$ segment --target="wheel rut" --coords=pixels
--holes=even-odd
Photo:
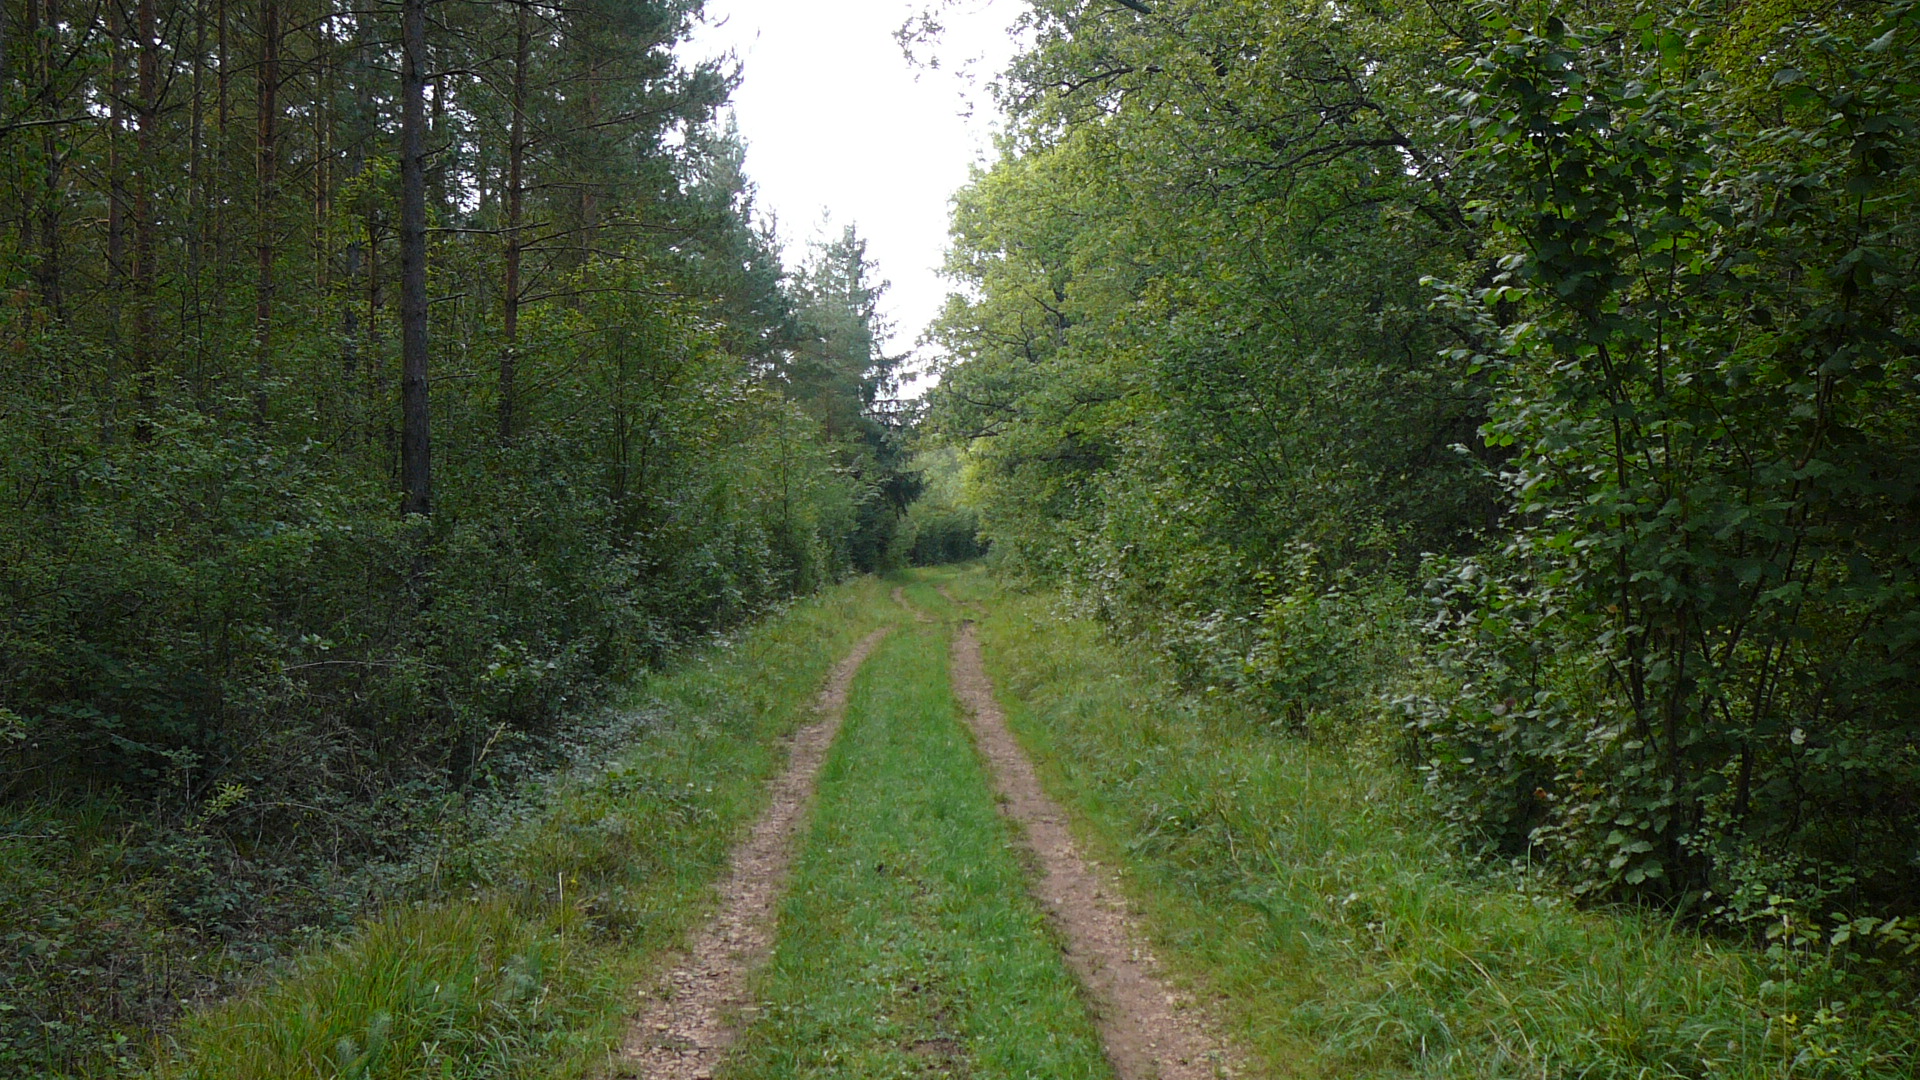
[[[995,698],[971,620],[954,636],[951,662],[952,682],[998,789],[1005,813],[1020,824],[1040,868],[1034,889],[1064,941],[1067,961],[1089,993],[1104,1046],[1118,1080],[1201,1080],[1232,1075],[1226,1046],[1197,1009],[1170,986],[1113,881],[1078,853],[1061,808],[1045,794],[1031,763],[1012,736]]]
[[[984,609],[978,604],[973,601],[959,598],[944,585],[936,585],[936,589],[939,594],[958,609],[984,614]]]
[[[916,623],[928,623],[932,621],[931,617],[923,610],[911,603],[906,596],[904,587],[895,587],[892,591],[892,599],[900,606],[908,612]]]
[[[612,1077],[646,1080],[708,1080],[737,1033],[734,1023],[746,1005],[750,975],[770,954],[774,939],[777,907],[791,869],[795,845],[821,767],[843,721],[851,684],[859,668],[888,632],[882,628],[866,637],[833,669],[816,703],[817,718],[793,736],[788,770],[772,785],[770,803],[732,859],[729,876],[719,887],[720,909],[692,940],[667,973],[650,988],[613,1066]]]

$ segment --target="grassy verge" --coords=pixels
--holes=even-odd
[[[760,990],[766,1011],[746,1030],[725,1073],[732,1080],[796,1080],[813,1077],[953,1076],[1061,1080],[1110,1076],[1095,1034],[1040,911],[1029,897],[1022,868],[967,734],[958,719],[947,676],[948,635],[938,623],[913,624],[881,647],[855,682],[845,729],[823,770],[814,817],[781,918],[779,943]],[[910,584],[907,599],[938,619],[951,610],[930,588]]]
[[[464,853],[454,899],[397,908],[248,993],[184,1022],[161,1055],[157,1076],[179,1080],[534,1076],[556,1080],[593,1074],[622,1036],[634,985],[704,910],[733,842],[764,804],[764,784],[786,761],[779,739],[809,716],[812,699],[831,666],[880,621],[901,617],[877,582],[868,580],[828,592],[638,687],[631,705],[655,717],[625,752],[562,783],[537,816],[490,844]]]
[[[958,597],[988,602],[982,630],[987,660],[1013,728],[1092,851],[1118,864],[1171,960],[1197,987],[1219,998],[1221,1013],[1270,1074],[1284,1076],[1681,1078],[1912,1077],[1920,1067],[1912,1014],[1890,1008],[1852,1009],[1818,980],[1819,967],[1708,939],[1635,912],[1589,912],[1461,864],[1408,779],[1379,753],[1279,735],[1259,717],[1168,691],[1167,673],[1149,657],[1105,637],[1093,624],[1055,616],[1051,598],[1006,596],[975,570],[937,577]]]

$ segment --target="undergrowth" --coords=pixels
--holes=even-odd
[[[591,1075],[620,1042],[633,986],[702,911],[736,835],[764,803],[765,782],[786,760],[781,738],[804,720],[826,671],[890,608],[871,579],[817,597],[640,685],[627,708],[636,717],[628,744],[616,754],[584,762],[521,806],[498,832],[450,847],[433,866],[425,893],[286,965],[235,999],[191,1016],[154,1048],[152,1074],[161,1080],[297,1080],[301,1078],[510,1077],[564,1078]]]

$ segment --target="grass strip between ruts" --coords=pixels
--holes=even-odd
[[[815,597],[637,687],[631,706],[655,711],[659,720],[612,763],[561,784],[535,819],[490,844],[461,854],[473,878],[454,898],[394,908],[330,947],[317,950],[251,992],[184,1022],[157,1073],[182,1080],[259,1080],[537,1077],[550,1080],[597,1075],[624,1034],[635,988],[704,911],[734,843],[765,803],[766,782],[787,763],[782,738],[811,717],[812,701],[828,671],[868,630],[902,618],[877,581],[867,578]]]
[[[799,1080],[829,1077],[952,1076],[1070,1080],[1110,1077],[1097,1036],[1041,911],[1030,897],[1009,824],[998,814],[988,780],[960,720],[948,680],[948,605],[925,586],[911,586],[908,599],[937,621],[910,624],[881,647],[856,680],[844,730],[823,771],[812,822],[782,914],[777,951],[760,989],[765,1008],[745,1033],[723,1075],[733,1080]]]

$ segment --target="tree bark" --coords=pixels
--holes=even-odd
[[[213,203],[207,172],[208,159],[218,160],[206,149],[206,107],[205,97],[208,20],[205,2],[194,2],[194,42],[192,54],[188,146],[186,256],[184,290],[189,298],[181,328],[182,335],[193,340],[194,357],[188,381],[196,407],[205,410],[208,403],[206,309],[202,276],[208,237],[207,230]]]
[[[529,0],[519,0],[517,16],[515,62],[513,78],[507,186],[507,218],[503,297],[503,347],[499,368],[499,440],[504,446],[514,438],[517,402],[517,343],[521,285],[520,281],[524,203],[524,172],[526,148],[525,118],[531,33]]]
[[[402,426],[401,449],[402,513],[426,515],[432,513],[428,379],[428,315],[426,249],[425,169],[426,0],[402,0],[401,145],[401,220]]]
[[[40,136],[44,182],[44,188],[39,205],[38,279],[43,302],[54,319],[61,320],[65,317],[60,244],[60,215],[63,160],[55,126],[50,123],[42,128]],[[28,0],[30,32],[34,41],[37,79],[45,88],[44,118],[55,117],[62,97],[54,83],[55,75],[51,33],[41,33],[38,16],[41,0]],[[45,25],[50,29],[59,26],[60,13],[55,0],[46,0]]]
[[[107,87],[109,120],[107,153],[108,159],[108,270],[111,292],[117,294],[123,291],[127,266],[125,213],[127,198],[125,175],[124,131],[126,126],[125,19],[119,0],[110,0],[106,5],[109,38],[108,83]],[[118,295],[109,301],[115,310],[109,314],[110,323],[117,323]]]
[[[121,309],[125,296],[127,280],[125,140],[127,88],[125,70],[126,33],[125,14],[120,0],[108,0],[105,6],[109,33],[107,166],[108,172],[107,237],[108,279],[105,321],[106,343],[103,377],[102,443],[115,443],[118,432],[117,402],[122,361]]]
[[[138,36],[138,102],[135,112],[137,157],[133,188],[134,246],[133,288],[135,376],[139,398],[135,437],[145,442],[152,434],[151,416],[156,407],[157,366],[159,362],[156,291],[158,282],[154,189],[159,169],[156,160],[161,84],[156,0],[137,0],[136,29]]]
[[[596,185],[601,175],[602,162],[591,162],[580,188],[580,268],[584,274],[592,260],[597,238],[596,224],[598,205]],[[585,94],[586,112],[584,130],[597,141],[600,105],[597,66],[590,61],[587,68],[587,82]],[[585,294],[583,289],[576,302],[582,302]]]
[[[267,384],[271,374],[271,346],[275,281],[275,255],[274,214],[277,204],[278,164],[278,107],[280,36],[280,0],[261,0],[262,28],[262,49],[257,90],[256,234],[255,341],[256,356],[255,421],[265,423],[268,409]]]
[[[235,262],[228,254],[230,241],[229,230],[233,189],[227,167],[232,150],[232,70],[230,38],[229,0],[215,0],[215,90],[213,147],[211,157],[214,164],[207,181],[209,214],[208,225],[210,250],[214,253],[210,298],[217,321],[226,315],[229,301],[229,285]]]
[[[354,233],[345,246],[344,257],[344,272],[346,283],[342,331],[342,370],[350,384],[359,371],[360,329],[358,314],[359,297],[362,291],[363,255],[363,242],[359,233]],[[349,183],[356,183],[364,173],[366,132],[363,114],[356,99],[347,151],[346,176]]]

